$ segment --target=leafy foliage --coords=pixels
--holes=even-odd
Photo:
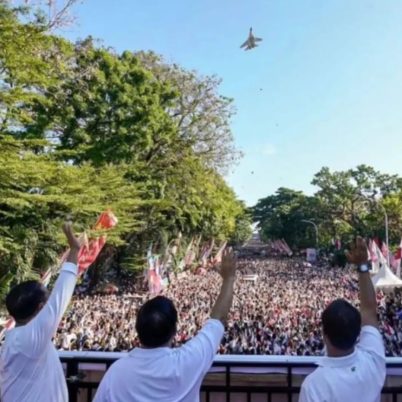
[[[319,189],[314,196],[309,197],[300,192],[281,188],[275,194],[260,200],[252,210],[255,221],[259,222],[263,235],[270,238],[285,238],[292,246],[303,247],[314,244],[313,227],[305,224],[302,220],[313,220],[318,226],[321,244],[328,244],[331,239],[338,237],[347,240],[356,235],[385,237],[384,228],[384,211],[389,217],[390,234],[392,242],[399,242],[402,231],[402,178],[395,175],[382,174],[371,167],[365,165],[361,165],[346,171],[331,172],[328,168],[324,167],[314,177],[312,183]]]
[[[238,158],[229,125],[232,112],[232,101],[218,93],[219,80],[214,77],[201,77],[178,66],[165,63],[159,56],[149,53],[116,52],[95,46],[91,37],[75,44],[51,34],[48,30],[56,25],[28,6],[11,8],[10,3],[0,0],[0,294],[14,283],[33,277],[55,264],[64,246],[59,227],[68,214],[73,217],[79,230],[88,229],[102,210],[111,207],[119,219],[119,225],[109,235],[108,245],[98,261],[97,268],[137,269],[143,267],[145,254],[150,242],[155,242],[162,253],[171,239],[177,238],[179,231],[183,234],[182,244],[186,244],[195,236],[210,239],[243,241],[250,233],[249,219],[242,204],[222,178],[221,173]],[[64,10],[60,9],[53,16],[61,22]],[[75,1],[66,1],[67,8]]]

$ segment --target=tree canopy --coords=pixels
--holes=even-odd
[[[308,196],[298,191],[281,188],[274,194],[261,199],[252,209],[254,221],[258,222],[263,235],[267,238],[283,238],[293,246],[298,247],[313,246],[315,241],[313,226],[304,221],[311,220],[317,225],[320,234],[319,238],[321,245],[327,245],[331,239],[339,238],[347,240],[356,234],[385,238],[384,217],[384,212],[388,215],[391,241],[398,244],[402,235],[402,178],[395,175],[384,174],[369,166],[360,165],[353,169],[332,172],[327,166],[323,168],[313,177],[312,184],[318,189],[314,195]]]
[[[89,228],[99,213],[111,207],[120,220],[118,226],[109,236],[108,248],[113,258],[100,258],[100,264],[121,266],[127,269],[141,269],[149,242],[164,238],[173,239],[181,232],[184,243],[194,237],[241,242],[249,238],[251,217],[221,175],[238,157],[230,127],[230,119],[233,112],[231,100],[219,94],[219,78],[204,77],[175,65],[170,65],[153,53],[116,52],[112,49],[96,46],[91,36],[75,44],[55,35],[49,30],[54,26],[51,21],[45,20],[30,7],[12,7],[10,2],[0,1],[0,288],[3,293],[9,285],[36,275],[56,263],[63,248],[59,227],[68,214],[77,222],[77,229]]]

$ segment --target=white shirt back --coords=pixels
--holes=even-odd
[[[111,366],[102,380],[95,397],[94,402],[149,402],[153,401],[176,402],[198,402],[200,389],[203,378],[210,368],[224,333],[224,328],[221,322],[211,318],[196,336],[183,346],[176,349],[165,347],[150,349],[137,348],[132,350],[127,357],[120,359]]]
[[[0,393],[2,402],[68,402],[68,395],[65,378],[57,352],[52,342],[52,338],[59,324],[61,318],[71,298],[76,282],[77,268],[75,264],[65,263],[62,268],[48,301],[38,315],[27,324],[22,326],[16,327],[6,333],[5,340],[0,353]]]
[[[371,326],[364,326],[361,331],[360,339],[353,353],[345,357],[337,358],[324,357],[319,363],[319,367],[311,374],[306,378],[302,386],[299,402],[353,402],[357,401],[372,402],[379,402],[381,390],[384,384],[386,375],[386,368],[385,353],[382,336],[376,328]]]

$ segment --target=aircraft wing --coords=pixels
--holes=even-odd
[[[244,48],[244,47],[248,46],[248,41],[249,43],[248,38],[240,47],[240,48]]]
[[[259,42],[263,40],[262,38],[258,38],[256,37],[254,38],[256,42]]]

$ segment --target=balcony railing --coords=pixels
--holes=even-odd
[[[224,355],[216,357],[211,369],[205,378],[201,390],[201,402],[296,402],[300,391],[300,386],[306,375],[313,371],[319,358],[311,357],[269,356]],[[69,391],[69,402],[91,402],[104,373],[114,361],[126,355],[125,353],[96,352],[60,352],[60,357],[65,370]],[[387,358],[387,380],[382,392],[382,402],[402,402],[402,358]]]

